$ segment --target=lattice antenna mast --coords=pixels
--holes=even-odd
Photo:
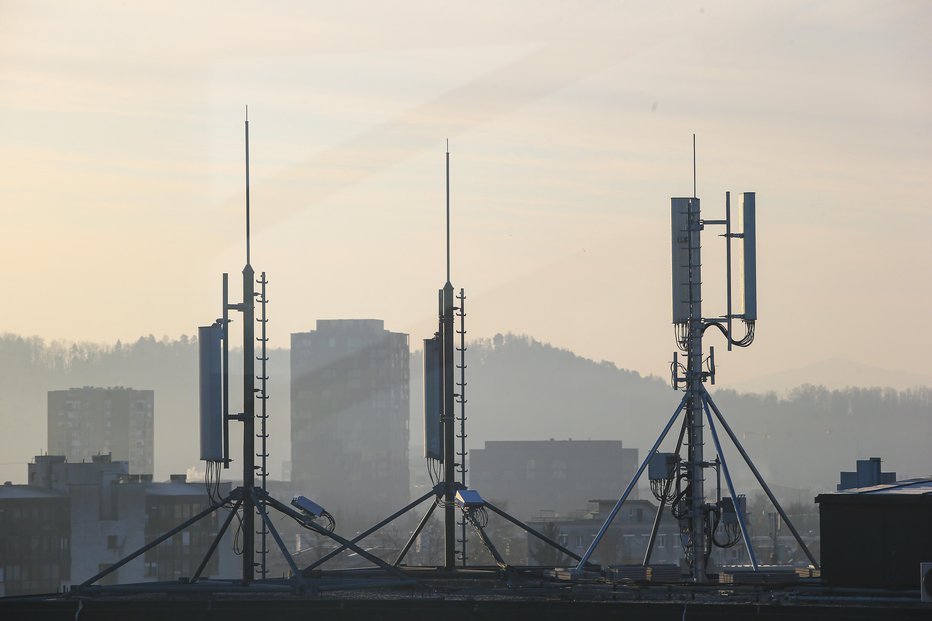
[[[756,217],[755,192],[746,192],[740,196],[738,232],[733,232],[729,192],[725,194],[725,220],[702,220],[696,189],[695,134],[693,140],[693,197],[672,199],[673,317],[678,348],[687,353],[686,365],[680,364],[676,352],[671,366],[673,387],[685,391],[682,400],[577,567],[581,572],[646,468],[650,465],[651,488],[660,503],[644,561],[648,565],[663,509],[669,501],[671,512],[679,521],[686,559],[692,580],[699,584],[708,581],[707,566],[713,546],[730,547],[742,540],[755,571],[759,566],[746,526],[745,496],[737,496],[722,449],[713,415],[724,429],[813,566],[819,566],[709,394],[704,382],[715,383],[714,347],[705,358],[702,339],[706,328],[714,327],[724,335],[729,346],[748,347],[753,341],[757,316],[756,293]],[[702,313],[701,233],[707,225],[724,225],[726,245],[726,315],[706,319]],[[731,243],[734,238],[742,239],[743,295],[738,296],[742,307],[736,314],[732,307],[732,260]],[[656,453],[659,447],[681,413],[686,413],[675,453]],[[716,484],[715,502],[706,502],[705,471],[715,469],[716,480],[725,479],[729,496],[722,497],[721,484]],[[704,457],[704,427],[707,422],[717,455],[713,462]],[[746,325],[744,337],[734,338],[732,329],[735,318]],[[683,460],[679,454],[685,439],[688,455]],[[723,540],[717,533],[720,524],[725,535]]]
[[[261,482],[261,489],[267,493],[268,467],[268,461],[269,453],[267,444],[269,436],[267,425],[268,416],[267,403],[269,398],[268,389],[268,375],[267,364],[268,360],[267,311],[267,279],[264,270],[256,282],[261,286],[257,300],[260,306],[260,316],[257,320],[260,327],[260,334],[256,339],[260,345],[260,352],[256,359],[260,364],[260,371],[256,378],[259,382],[259,388],[257,394],[260,405],[260,411],[257,417],[260,423],[260,428],[256,436],[260,441],[260,449],[256,456],[260,459],[258,471]],[[258,553],[260,557],[260,572],[263,578],[268,577],[268,570],[267,557],[269,552],[268,543],[269,528],[263,520],[258,533],[260,537]],[[259,503],[265,503],[264,499],[260,498]]]
[[[468,470],[467,459],[466,405],[467,401],[466,394],[466,362],[465,355],[467,348],[465,341],[466,330],[465,325],[465,302],[466,298],[465,291],[461,288],[457,297],[459,304],[457,310],[457,316],[459,320],[459,328],[456,332],[459,336],[459,343],[457,349],[459,356],[459,362],[457,366],[459,373],[459,380],[457,384],[458,391],[456,396],[459,407],[459,431],[460,449],[457,455],[459,468],[460,482],[463,488],[467,488],[467,474]],[[468,558],[467,547],[468,542],[467,531],[468,522],[464,512],[459,520],[461,535],[459,540],[460,546],[460,558],[463,568],[467,565]]]

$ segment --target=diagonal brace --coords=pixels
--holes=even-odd
[[[437,493],[435,488],[383,520],[377,524],[350,540],[350,543],[355,544],[387,525],[402,515],[406,513]],[[303,569],[303,572],[309,572],[347,549],[347,545],[342,545]]]
[[[204,518],[231,500],[237,494],[234,492],[222,500],[217,504],[213,504],[196,515],[145,545],[84,582],[79,586],[89,586],[143,554],[147,551],[157,546],[166,540]]]
[[[638,480],[669,431],[685,406],[691,394],[687,391],[674,413],[640,466],[623,494],[616,504],[576,567],[574,571],[582,571],[627,498],[636,485]]]
[[[741,444],[707,391],[705,391],[705,399],[714,412],[717,418],[721,423],[727,433],[749,467],[769,499],[791,531],[797,542],[812,564],[816,569],[820,569],[820,566],[806,545],[765,481],[762,476]]]

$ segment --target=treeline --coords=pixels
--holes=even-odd
[[[25,481],[26,463],[47,448],[47,391],[85,386],[120,386],[155,390],[155,425],[156,477],[161,478],[199,465],[197,337],[183,336],[176,339],[147,336],[130,343],[117,342],[113,344],[47,342],[40,338],[5,334],[0,337],[0,423],[5,431],[0,437],[0,473],[4,480]],[[288,350],[272,349],[270,353],[270,371],[269,402],[276,460],[271,465],[274,473],[280,471],[281,460],[290,459],[290,446],[288,442]],[[231,353],[231,372],[241,369],[240,355]],[[231,393],[231,405],[238,408],[242,391],[233,389]]]
[[[671,416],[682,395],[673,391],[665,378],[645,377],[607,362],[592,361],[525,336],[507,334],[470,343],[467,354],[466,387],[469,440],[473,447],[488,439],[619,439],[645,454]],[[884,468],[912,477],[932,474],[932,389],[925,387],[904,391],[882,388],[851,388],[833,391],[817,386],[801,386],[783,398],[775,394],[740,394],[730,390],[715,390],[712,395],[728,422],[769,483],[815,491],[833,489],[841,470],[854,470],[856,459],[877,456],[884,458]],[[751,475],[720,429],[727,460],[735,477],[749,488],[757,488]],[[420,394],[420,358],[415,356],[412,362],[412,395]],[[420,401],[411,404],[417,412],[411,428],[420,431]],[[710,458],[714,456],[714,444],[707,438],[706,451]],[[676,431],[663,449],[672,450]]]
[[[680,397],[665,380],[622,369],[610,362],[590,360],[525,336],[507,334],[468,343],[465,395],[469,446],[480,447],[487,440],[544,439],[619,439],[644,454],[674,411]],[[783,398],[773,394],[741,394],[719,389],[712,396],[764,475],[773,484],[816,490],[832,488],[840,470],[852,470],[856,458],[882,456],[885,468],[909,476],[932,475],[932,388],[922,387],[906,391],[878,388],[853,388],[831,391],[819,386],[802,386]],[[7,334],[0,336],[0,418],[5,433],[0,434],[0,471],[4,480],[25,480],[25,463],[46,448],[46,391],[87,385],[118,386],[156,390],[156,475],[161,478],[197,465],[197,345],[195,337],[166,338],[144,337],[134,342],[109,344],[49,342]],[[271,349],[269,365],[269,403],[273,476],[279,476],[282,461],[290,460],[289,350]],[[411,357],[411,444],[419,444],[422,432],[421,353],[416,350]],[[740,482],[752,482],[735,451],[726,447],[726,457]],[[230,355],[234,374],[240,366],[240,355]],[[241,392],[233,389],[234,409]],[[708,440],[706,450],[712,456],[715,447]]]

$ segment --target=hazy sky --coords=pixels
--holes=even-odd
[[[250,105],[255,268],[268,271],[272,345],[287,346],[289,332],[311,329],[318,318],[377,317],[417,342],[435,330],[436,289],[443,284],[444,140],[452,148],[453,284],[467,289],[470,337],[517,331],[634,370],[665,375],[671,352],[669,197],[691,194],[691,133],[699,135],[698,189],[706,218],[722,218],[725,190],[758,192],[759,324],[754,347],[718,357],[721,384],[838,357],[932,376],[931,339],[915,324],[931,309],[932,219],[932,5],[926,2],[567,2],[41,2],[0,2],[0,196],[3,202],[4,309],[0,331],[83,342],[191,333],[219,315],[221,271],[237,276],[243,265],[243,107]],[[723,243],[713,233],[705,236],[705,310],[723,311]]]

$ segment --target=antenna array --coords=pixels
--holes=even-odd
[[[673,272],[672,287],[672,312],[678,348],[687,354],[685,366],[674,355],[671,371],[673,388],[685,391],[681,401],[584,555],[576,570],[582,571],[642,474],[648,467],[652,493],[660,502],[643,563],[648,566],[663,511],[667,508],[679,522],[685,556],[693,581],[701,584],[708,580],[707,567],[713,547],[732,547],[742,540],[754,570],[759,567],[747,528],[745,498],[737,494],[725,459],[715,421],[719,422],[813,565],[818,564],[797,532],[719,410],[705,386],[705,382],[715,383],[714,347],[705,357],[702,340],[705,329],[715,326],[725,337],[729,346],[747,347],[753,342],[756,317],[756,250],[755,193],[748,192],[741,194],[739,211],[743,225],[733,228],[730,205],[730,193],[726,194],[726,216],[724,220],[710,220],[701,218],[700,201],[695,195],[695,134],[693,140],[693,198],[672,198],[671,220]],[[724,225],[726,245],[726,315],[708,318],[702,315],[701,234],[705,226]],[[740,313],[732,310],[732,241],[735,237],[743,240],[743,293]],[[724,475],[728,495],[724,499],[718,482],[714,502],[707,502],[705,471],[715,469],[717,482]],[[674,453],[659,453],[658,449],[682,412],[684,416]],[[707,460],[704,454],[706,421],[716,450],[715,460]],[[745,323],[745,335],[738,340],[733,337],[733,320]],[[684,445],[688,451],[685,459],[680,456]],[[724,540],[718,533],[720,525]]]

